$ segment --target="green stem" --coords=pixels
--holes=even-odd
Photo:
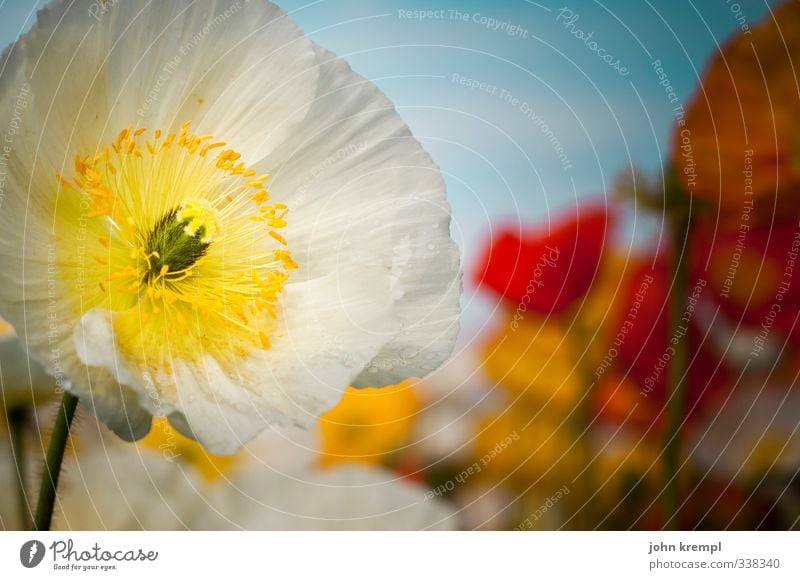
[[[26,470],[24,436],[28,418],[27,409],[23,406],[18,406],[10,409],[7,414],[10,432],[14,465],[16,476],[17,497],[19,514],[19,529],[24,530],[29,528],[31,524],[31,509],[27,498],[25,474]]]
[[[688,336],[683,336],[673,345],[674,351],[667,368],[667,402],[666,423],[663,458],[664,476],[664,487],[663,494],[665,513],[665,521],[667,529],[678,529],[679,486],[678,475],[680,459],[680,430],[683,419],[686,400],[686,369],[688,358]],[[689,214],[678,210],[671,218],[673,251],[673,291],[669,300],[669,331],[668,340],[680,335],[679,328],[684,325],[688,287],[688,271],[685,251],[690,224]]]
[[[590,333],[580,316],[580,312],[576,312],[572,318],[573,322],[572,332],[579,351],[583,348],[588,350],[581,353],[575,372],[579,373],[579,380],[585,385],[587,390],[579,403],[574,415],[573,422],[577,437],[577,452],[580,456],[580,463],[586,465],[592,460],[589,431],[593,419],[592,410],[592,389],[595,379],[593,371],[588,364],[592,357],[588,351],[590,342]],[[576,530],[591,530],[596,523],[593,513],[593,504],[589,501],[576,516]],[[594,479],[593,467],[574,483],[580,493],[575,494],[576,499],[589,497],[596,483]]]
[[[57,487],[66,445],[69,439],[70,428],[78,402],[77,397],[65,392],[58,410],[55,423],[47,451],[41,485],[33,527],[34,531],[46,531],[50,530],[56,495]]]

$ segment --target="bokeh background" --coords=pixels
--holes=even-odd
[[[439,527],[465,529],[792,528],[800,524],[800,441],[794,346],[795,316],[775,326],[762,357],[749,356],[764,315],[756,303],[762,294],[772,296],[798,223],[793,212],[786,227],[773,212],[745,245],[755,253],[749,263],[736,252],[737,228],[727,228],[721,211],[692,204],[690,212],[708,220],[707,237],[686,243],[689,283],[675,284],[671,203],[676,107],[690,108],[709,64],[730,40],[769,18],[777,3],[754,0],[696,2],[679,0],[558,2],[287,0],[279,2],[316,42],[336,52],[387,94],[444,173],[453,215],[452,234],[461,248],[465,274],[461,336],[452,359],[429,377],[382,390],[351,391],[312,433],[276,432],[232,460],[211,457],[187,441],[180,461],[146,455],[159,441],[131,446],[97,436],[99,428],[83,416],[84,440],[70,452],[61,527],[354,527]],[[678,408],[677,467],[668,461],[670,410],[666,370],[657,368],[670,339],[669,304],[678,293],[693,308],[687,328],[689,392]],[[40,2],[0,2],[0,41],[5,46],[31,25]],[[741,268],[726,288],[726,271],[736,255]],[[46,409],[33,417],[43,433],[48,417]],[[197,505],[208,506],[209,517],[188,516]],[[117,447],[139,460],[114,460]],[[14,528],[16,517],[9,506],[3,524]],[[724,294],[741,298],[741,308],[719,297]],[[78,507],[87,501],[98,507],[88,515]],[[619,335],[633,309],[631,332]]]

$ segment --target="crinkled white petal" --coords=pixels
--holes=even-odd
[[[310,279],[338,270],[341,256],[349,256],[364,264],[384,268],[391,278],[396,313],[402,324],[355,382],[355,386],[379,386],[395,383],[411,376],[421,376],[437,368],[451,352],[458,330],[460,280],[459,253],[449,233],[450,212],[440,171],[408,129],[389,101],[374,84],[352,71],[345,62],[317,46],[320,73],[319,86],[313,105],[295,132],[264,162],[273,172],[271,191],[290,205],[293,218],[285,232],[301,269],[297,275]]]
[[[265,1],[236,2],[207,0],[171,0],[167,2],[127,0],[113,4],[97,25],[104,29],[103,19],[110,19],[108,34],[114,39],[107,61],[107,79],[111,110],[109,124],[113,131],[131,124],[163,129],[194,119],[197,134],[208,133],[231,144],[252,164],[264,157],[293,131],[293,124],[305,116],[316,88],[317,78],[313,46],[292,19],[276,5]]]
[[[314,47],[291,18],[272,2],[229,2],[210,0],[173,0],[169,2],[130,0],[109,3],[98,12],[95,0],[55,0],[40,11],[32,29],[11,48],[10,71],[21,70],[16,83],[2,83],[16,93],[28,86],[24,128],[19,141],[32,154],[29,167],[45,165],[48,172],[70,166],[76,153],[91,154],[109,143],[122,127],[143,126],[167,130],[193,119],[196,131],[209,132],[233,145],[252,163],[264,157],[291,132],[291,119],[302,120],[317,86]]]

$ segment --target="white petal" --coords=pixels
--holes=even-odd
[[[207,0],[171,0],[167,2],[126,1],[116,4],[109,12],[114,43],[108,58],[108,88],[112,106],[110,124],[113,131],[129,125],[168,128],[194,119],[197,134],[208,133],[233,145],[251,164],[261,159],[284,140],[293,129],[290,118],[297,122],[305,116],[316,88],[318,74],[312,45],[293,20],[273,3],[256,1],[235,3]]]
[[[87,383],[78,382],[78,387],[74,389],[104,422],[120,437],[129,441],[139,439],[149,432],[152,417],[138,402],[140,398],[130,386],[136,383],[133,376],[118,359],[113,331],[110,312],[90,309],[75,328],[72,347],[83,365],[87,365],[83,374],[87,376]],[[152,396],[153,390],[146,390],[145,394]]]
[[[319,89],[311,109],[293,135],[264,163],[274,171],[271,189],[276,198],[285,199],[290,207],[290,221],[285,233],[301,269],[298,275],[310,279],[337,270],[343,257],[386,269],[392,278],[396,312],[403,325],[355,382],[356,386],[382,386],[433,370],[450,354],[458,331],[459,299],[461,287],[458,251],[449,234],[450,211],[439,170],[411,134],[386,97],[372,83],[362,78],[329,52],[317,47],[320,64]]]
[[[90,367],[101,367],[107,369],[117,381],[128,385],[136,383],[133,375],[124,364],[119,363],[113,326],[113,314],[105,310],[93,309],[86,313],[81,319],[75,329],[74,338],[76,352],[82,363]]]
[[[24,139],[31,169],[35,158],[43,157],[48,173],[70,165],[76,153],[91,154],[105,145],[122,128],[133,125],[167,130],[192,119],[196,130],[210,133],[234,146],[253,164],[279,144],[292,129],[288,119],[302,120],[315,90],[317,78],[312,43],[282,10],[270,2],[229,3],[210,0],[173,0],[167,3],[138,0],[111,3],[101,12],[95,0],[54,1],[39,12],[36,24],[11,50],[12,59],[4,76],[20,68],[20,76],[12,92],[19,92],[26,81],[30,91]]]

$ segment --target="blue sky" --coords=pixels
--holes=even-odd
[[[656,173],[668,147],[673,107],[651,64],[659,59],[678,100],[686,103],[708,58],[743,24],[752,25],[768,12],[765,0],[707,1],[676,0],[531,2],[526,0],[482,1],[286,0],[278,3],[319,43],[346,57],[357,71],[376,82],[385,91],[444,172],[453,209],[453,234],[464,251],[465,266],[469,269],[494,223],[546,223],[549,217],[575,207],[577,198],[609,196],[615,175],[633,164]],[[21,0],[0,2],[0,39],[5,46],[31,23],[37,2]],[[464,300],[466,330],[482,323],[491,302],[467,284]],[[645,219],[629,223],[620,243],[632,243],[654,227]],[[580,39],[593,32],[594,48],[628,74],[609,65]],[[555,138],[563,150],[555,150]]]

